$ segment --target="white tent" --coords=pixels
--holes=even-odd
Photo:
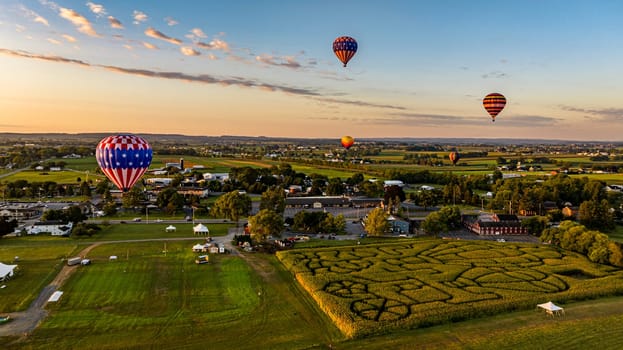
[[[209,234],[209,230],[206,226],[202,224],[199,224],[194,227],[193,228],[193,232],[196,234]]]
[[[0,263],[0,281],[3,281],[13,276],[14,272],[14,269],[18,266],[16,265],[6,265],[2,263]]]
[[[172,225],[170,225],[164,229],[166,230],[164,231],[169,232],[174,232],[176,231],[176,227]]]
[[[564,309],[554,304],[553,302],[549,301],[549,302],[542,304],[538,304],[537,307],[540,308],[544,309],[548,314],[553,315],[557,315],[564,314]]]

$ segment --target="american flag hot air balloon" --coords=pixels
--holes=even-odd
[[[351,58],[355,55],[358,47],[356,40],[351,37],[347,36],[342,36],[335,39],[333,43],[333,50],[338,59],[342,62],[344,67],[346,67]]]
[[[129,191],[140,177],[145,173],[151,163],[153,155],[152,149],[148,142],[138,136],[126,134],[110,136],[105,138],[100,141],[96,148],[96,159],[102,171],[118,188],[124,192]]]

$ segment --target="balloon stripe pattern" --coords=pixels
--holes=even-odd
[[[356,40],[351,37],[346,36],[342,36],[335,39],[333,43],[333,50],[338,59],[342,62],[344,67],[346,67],[351,58],[355,55],[358,47]]]
[[[116,135],[107,137],[101,140],[96,148],[96,158],[99,165],[104,174],[123,192],[127,192],[145,172],[151,163],[153,156],[153,152],[151,146],[143,138],[133,135]]]
[[[506,104],[506,98],[502,94],[496,93],[491,93],[486,96],[483,100],[483,105],[492,118],[493,123],[495,121],[495,117],[503,110]]]
[[[449,154],[449,158],[450,160],[453,164],[454,166],[459,161],[460,157],[459,153],[454,151]]]

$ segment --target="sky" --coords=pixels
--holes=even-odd
[[[496,2],[475,0],[301,1],[223,1],[1,0],[0,5],[0,132],[35,133],[127,132],[137,134],[162,133],[214,136],[224,135],[311,138],[338,138],[346,134],[357,138],[515,138],[602,141],[622,141],[623,130],[623,0],[505,0]],[[345,68],[332,51],[333,40],[341,35],[356,38],[359,50]],[[482,104],[483,97],[494,91],[505,95],[508,102],[493,124]]]

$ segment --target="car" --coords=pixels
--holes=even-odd
[[[133,218],[133,222],[140,222],[141,220],[141,218],[139,217],[135,217],[137,218]]]

